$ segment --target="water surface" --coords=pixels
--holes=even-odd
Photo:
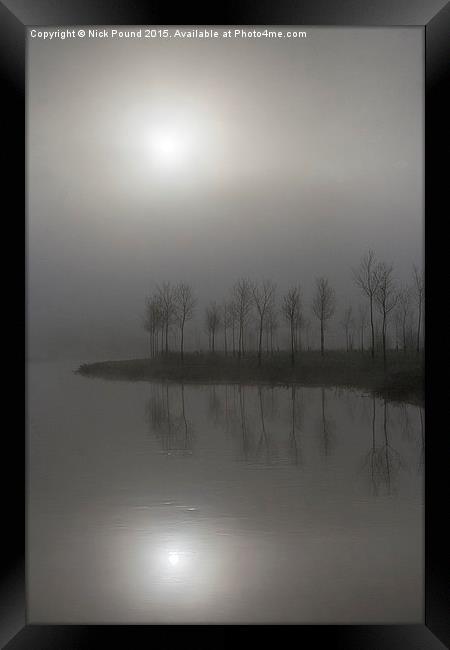
[[[38,363],[29,366],[28,601],[30,623],[340,623],[417,623],[423,621],[423,467],[424,437],[422,409],[413,405],[387,403],[364,393],[336,388],[158,384],[106,381],[73,375],[74,365]]]

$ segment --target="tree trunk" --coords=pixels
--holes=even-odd
[[[181,360],[183,363],[184,359],[184,322],[181,327],[181,342],[180,346],[181,356]]]
[[[291,324],[291,363],[293,367],[295,364],[295,354],[294,335],[294,327],[292,321]]]
[[[322,318],[321,323],[321,356],[324,356],[324,323]]]
[[[263,325],[263,319],[261,316],[260,321],[259,336],[258,355],[258,363],[259,367],[261,365],[262,349],[262,345]]]
[[[375,356],[375,333],[374,329],[373,312],[373,298],[371,294],[370,299],[370,310],[371,332],[372,341],[371,350],[371,354],[372,360]]]

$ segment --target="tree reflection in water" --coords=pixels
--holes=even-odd
[[[220,422],[223,416],[223,405],[219,394],[222,387],[220,385],[219,387],[213,384],[209,388],[208,394],[209,396],[208,407],[209,413],[215,426]]]
[[[376,400],[373,396],[372,403],[371,448],[365,458],[364,465],[369,468],[372,492],[375,496],[380,494],[383,486],[387,495],[389,495],[396,491],[396,480],[401,469],[405,469],[406,465],[400,454],[392,445],[390,440],[388,404],[384,399],[383,404],[382,435],[377,443],[377,436],[376,417],[377,413]]]
[[[187,416],[184,384],[170,386],[166,384],[150,384],[150,396],[147,402],[146,412],[150,427],[159,442],[164,453],[168,455],[175,454],[191,455],[193,445],[193,426]]]
[[[408,441],[411,442],[414,438],[413,434],[413,430],[408,408],[406,404],[400,404],[400,413],[402,433],[403,437]]]
[[[291,389],[291,426],[289,436],[289,442],[288,451],[293,464],[297,465],[302,464],[302,457],[300,436],[303,420],[303,394],[300,388],[292,384]],[[297,397],[297,393],[299,393],[298,399]]]
[[[326,413],[326,391],[323,386],[321,389],[321,417],[320,421],[321,441],[321,451],[324,457],[328,456],[334,445],[335,439],[335,423]]]
[[[265,452],[266,463],[269,465],[271,462],[270,448],[268,436],[266,429],[265,421],[264,416],[264,411],[262,397],[262,389],[260,385],[258,388],[259,408],[260,412],[261,428],[260,438],[258,444],[257,452],[257,456],[259,456],[261,452],[264,446]]]
[[[248,461],[249,443],[249,434],[247,426],[247,421],[245,399],[245,386],[239,385],[238,391],[239,393],[239,404],[240,422],[242,437],[242,451],[244,459]]]
[[[212,385],[207,387],[207,401],[202,408],[194,399],[202,393],[186,391],[185,384],[151,384],[146,410],[149,426],[165,454],[192,455],[195,436],[194,426],[189,416],[205,411],[210,423],[209,436],[224,435],[245,462],[269,467],[287,463],[303,467],[303,445],[314,439],[307,435],[308,431],[314,432],[314,422],[318,422],[321,457],[326,460],[334,449],[336,441],[336,423],[329,413],[342,402],[343,392],[325,388],[309,389],[319,396],[318,403],[308,398],[308,411],[305,410],[304,389],[295,384],[287,387],[231,385]],[[389,402],[350,393],[344,399],[344,421],[350,423],[358,417],[369,427],[371,444],[363,460],[364,472],[368,471],[372,495],[395,493],[399,472],[407,466],[392,438],[395,434],[403,453],[405,444],[413,442],[415,453],[419,454],[418,469],[423,470],[424,433],[423,410],[419,408],[416,420],[414,407],[407,405],[389,406]],[[311,427],[304,425],[305,411]],[[314,414],[314,403],[319,416]]]

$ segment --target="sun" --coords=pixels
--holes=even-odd
[[[168,561],[170,565],[174,567],[179,563],[180,557],[179,553],[175,552],[170,552],[168,555]]]
[[[169,167],[176,166],[186,161],[188,157],[191,147],[190,139],[187,133],[179,128],[175,127],[158,127],[151,132],[150,141],[151,152],[155,163],[165,167]]]

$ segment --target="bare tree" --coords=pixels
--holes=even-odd
[[[424,293],[425,286],[424,285],[424,274],[414,264],[413,268],[414,286],[414,291],[417,305],[418,313],[417,329],[416,342],[416,350],[418,354],[420,350],[420,340],[421,328],[422,316]]]
[[[269,307],[265,321],[264,327],[265,327],[267,342],[266,346],[268,353],[270,349],[270,354],[273,355],[274,351],[274,346],[276,334],[279,325],[278,318],[278,311],[274,301]]]
[[[219,305],[213,300],[209,305],[206,310],[206,325],[209,337],[209,347],[214,354],[215,350],[215,340],[217,332],[221,324],[221,310]]]
[[[401,288],[401,289],[398,295],[398,304],[399,324],[401,329],[402,339],[402,347],[405,354],[407,350],[407,326],[408,318],[410,314],[411,304],[411,288],[405,286]]]
[[[368,310],[366,305],[359,305],[358,308],[359,324],[360,334],[360,338],[361,352],[364,352],[364,335],[367,323]]]
[[[267,316],[264,320],[264,329],[265,343],[265,347],[266,355],[269,356],[270,352],[270,318],[269,313],[268,311]]]
[[[402,325],[402,315],[399,309],[399,302],[397,307],[394,311],[393,318],[394,322],[395,336],[395,348],[397,352],[399,349],[399,342],[402,341],[402,346],[403,348],[403,343],[401,335]],[[399,300],[400,302],[400,295]]]
[[[345,310],[341,324],[344,330],[346,339],[346,351],[349,352],[351,345],[351,331],[354,326],[353,310],[352,306],[348,306]]]
[[[289,325],[291,344],[291,362],[293,366],[295,363],[295,334],[296,324],[301,305],[301,292],[299,287],[291,287],[283,297],[281,310],[285,319]]]
[[[310,333],[311,327],[311,321],[309,318],[305,318],[304,321],[304,326],[306,337],[306,347],[308,351],[311,349]]]
[[[175,288],[174,296],[175,308],[175,318],[180,329],[180,351],[181,361],[184,361],[184,332],[185,324],[193,318],[195,307],[197,302],[190,285],[181,281]]]
[[[238,316],[236,304],[234,300],[230,299],[228,303],[228,307],[227,312],[229,316],[231,330],[232,336],[232,354],[234,358],[236,355],[236,326],[238,322]]]
[[[157,294],[161,312],[162,326],[165,337],[165,354],[168,355],[169,348],[168,341],[169,328],[174,323],[176,312],[176,303],[175,299],[176,293],[175,288],[169,281],[157,287]]]
[[[238,359],[245,355],[245,330],[252,307],[253,302],[252,291],[252,284],[248,279],[242,278],[233,285],[233,294],[238,326]]]
[[[374,314],[374,303],[378,280],[376,272],[375,272],[377,264],[374,252],[370,250],[361,258],[359,267],[353,271],[355,281],[358,286],[368,298],[369,302],[369,308],[371,331],[371,355],[373,359],[375,355],[375,337]]]
[[[269,280],[265,280],[260,284],[254,284],[252,287],[252,293],[253,303],[256,309],[258,317],[258,365],[261,365],[262,357],[262,342],[264,325],[268,317],[269,312],[274,303],[276,286]]]
[[[149,333],[150,343],[149,350],[151,359],[157,355],[158,341],[158,332],[161,327],[161,309],[158,297],[154,295],[146,300],[146,306],[144,318],[144,329]]]
[[[324,277],[316,278],[316,292],[313,300],[312,307],[313,313],[320,320],[321,343],[321,355],[324,356],[324,333],[328,325],[328,323],[335,311],[336,301],[334,289],[329,284],[328,279]]]
[[[233,316],[233,307],[231,303],[232,302],[224,301],[222,309],[223,315],[223,320],[224,342],[224,353],[226,358],[228,355],[228,347],[227,332],[230,327],[234,327]]]
[[[386,338],[388,319],[389,315],[396,306],[398,301],[398,294],[393,276],[393,269],[392,265],[388,265],[383,262],[378,264],[375,270],[377,289],[375,295],[375,301],[382,318],[381,329],[382,339],[383,359],[385,365],[386,363]]]
[[[294,337],[294,345],[296,353],[302,350],[302,342],[301,337],[302,329],[304,328],[305,320],[302,310],[301,300],[296,315],[294,327],[295,327],[294,332],[295,332]]]

